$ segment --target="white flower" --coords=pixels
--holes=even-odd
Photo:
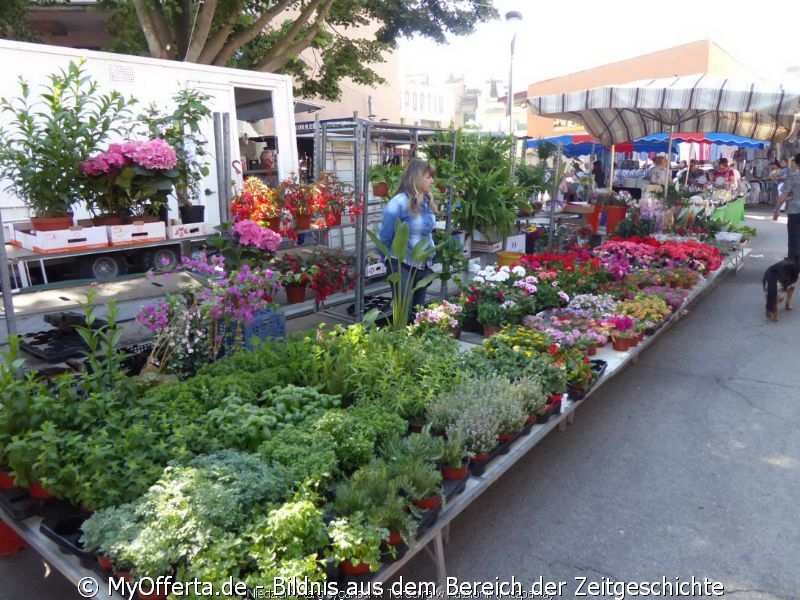
[[[511,273],[515,275],[520,277],[524,277],[526,276],[526,272],[525,268],[519,265],[515,265],[511,270]]]

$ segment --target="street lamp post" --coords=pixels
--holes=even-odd
[[[508,84],[507,101],[507,113],[509,121],[509,135],[514,136],[513,123],[513,66],[515,50],[515,43],[517,32],[515,28],[512,36],[510,46],[510,58]],[[518,11],[510,11],[505,13],[505,21],[515,24],[522,20],[522,13]]]

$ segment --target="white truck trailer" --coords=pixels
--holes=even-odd
[[[48,81],[48,75],[67,67],[70,62],[85,58],[84,68],[97,84],[101,93],[113,90],[137,100],[132,113],[137,114],[152,104],[166,112],[171,111],[171,99],[180,89],[189,88],[207,93],[213,117],[202,126],[209,153],[209,174],[201,184],[201,201],[205,206],[205,227],[198,230],[198,234],[230,218],[230,197],[235,189],[240,189],[243,171],[247,169],[247,159],[256,156],[262,147],[253,143],[252,138],[264,140],[275,155],[278,174],[281,179],[298,169],[294,112],[319,108],[294,100],[290,76],[84,50],[0,40],[0,62],[3,66],[0,78],[0,97],[14,98],[19,95],[19,76],[28,81],[35,95]],[[48,283],[66,270],[79,277],[112,278],[138,266],[145,267],[157,260],[178,258],[181,244],[186,248],[191,236],[182,240],[170,239],[156,242],[42,254],[6,246],[8,253],[3,262],[10,265],[12,288],[23,288],[33,283]],[[8,188],[9,181],[0,180],[0,214],[5,242],[14,239],[14,226],[30,219],[29,209]],[[79,201],[75,207],[75,220],[91,216]],[[178,217],[176,201],[170,199],[170,217]],[[10,117],[0,112],[0,125]]]

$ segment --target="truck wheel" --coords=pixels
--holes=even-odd
[[[180,253],[176,248],[166,247],[143,250],[138,257],[138,262],[143,270],[155,269],[162,270],[174,270],[180,263]]]
[[[101,280],[108,280],[126,274],[128,270],[127,264],[124,258],[110,255],[96,255],[83,258],[79,265],[79,271],[80,277]]]

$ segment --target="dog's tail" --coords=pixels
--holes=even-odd
[[[769,268],[765,274],[762,283],[764,290],[766,293],[766,312],[773,312],[777,310],[778,282],[778,274]]]

